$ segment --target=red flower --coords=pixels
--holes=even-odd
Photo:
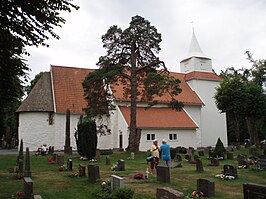
[[[23,194],[23,192],[16,192],[16,196],[19,198],[21,198]]]

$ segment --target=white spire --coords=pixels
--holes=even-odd
[[[193,57],[198,57],[205,58],[209,59],[202,51],[198,42],[195,35],[194,31],[194,27],[193,26],[193,31],[192,38],[189,49],[188,53],[186,57],[186,59]]]

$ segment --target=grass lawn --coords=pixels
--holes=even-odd
[[[171,184],[157,182],[156,176],[152,176],[148,179],[144,180],[136,180],[132,177],[135,173],[140,172],[144,174],[147,167],[146,160],[147,153],[141,152],[135,153],[135,160],[129,160],[130,154],[129,152],[110,154],[112,164],[115,163],[120,159],[124,159],[126,163],[126,171],[111,171],[111,165],[105,165],[105,156],[102,154],[99,162],[101,181],[106,181],[110,179],[110,176],[114,174],[125,178],[125,185],[135,190],[134,199],[156,199],[156,187],[170,187],[182,192],[187,195],[193,192],[196,188],[197,179],[202,178],[206,178],[215,182],[215,197],[211,198],[232,199],[243,198],[243,183],[254,183],[266,185],[266,170],[260,172],[249,169],[238,169],[238,174],[239,178],[235,180],[222,180],[214,176],[222,172],[224,164],[230,164],[237,165],[237,160],[224,160],[220,161],[220,166],[215,167],[207,166],[210,162],[207,158],[207,156],[201,157],[203,164],[204,172],[196,172],[196,166],[185,161],[183,154],[182,168],[171,168]],[[88,181],[87,177],[69,177],[70,171],[58,171],[58,164],[50,164],[47,160],[47,156],[37,156],[31,155],[30,159],[33,184],[33,192],[42,196],[43,199],[79,199],[92,198],[89,193],[100,185],[98,184],[93,184]],[[0,199],[8,199],[15,195],[17,191],[23,191],[23,179],[17,179],[15,174],[9,172],[9,168],[15,167],[17,155],[0,155]],[[87,164],[88,162],[79,160],[79,154],[72,155],[65,155],[65,165],[68,157],[73,160],[73,172],[78,172],[78,164]],[[239,154],[247,154],[247,150],[243,148],[234,152],[234,158]]]

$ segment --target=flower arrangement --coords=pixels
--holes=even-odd
[[[203,197],[203,192],[199,191],[193,191],[191,194],[191,198],[199,198]]]
[[[13,194],[11,198],[17,198],[18,199],[23,198],[23,192],[18,192],[20,191],[16,192],[16,194],[14,196]]]
[[[114,163],[111,167],[112,172],[113,171],[117,170],[117,165],[115,164]]]
[[[78,177],[80,175],[76,172],[73,172],[67,176],[71,177]]]
[[[222,180],[233,180],[236,178],[233,176],[226,176],[223,174],[219,174],[214,177],[216,177],[220,178]]]
[[[64,171],[66,169],[62,166],[59,166],[58,169],[60,171]]]

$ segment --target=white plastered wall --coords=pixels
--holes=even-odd
[[[226,146],[228,145],[227,137],[226,122],[226,116],[224,113],[220,113],[215,103],[214,95],[216,91],[215,88],[219,85],[219,81],[214,81],[194,79],[189,81],[188,80],[189,85],[193,88],[203,101],[205,105],[202,107],[201,112],[201,123],[200,127],[201,133],[202,146],[214,146],[216,143],[218,138],[220,137],[225,147]]]
[[[49,125],[49,113],[47,112],[20,112],[19,115],[18,140],[23,139],[23,147],[25,152],[27,146],[28,147],[30,151],[37,151],[38,148],[43,144],[47,144],[47,146],[49,146],[54,137],[55,125]]]

